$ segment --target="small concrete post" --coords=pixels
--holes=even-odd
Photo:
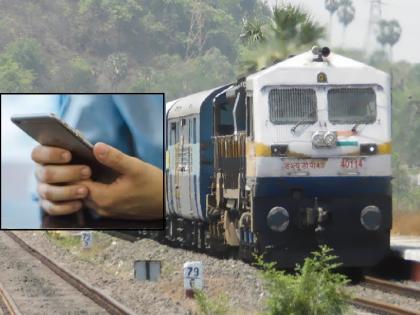
[[[184,263],[183,267],[184,281],[184,287],[186,296],[191,298],[194,297],[194,289],[203,290],[203,266],[201,261],[192,261]]]
[[[82,232],[81,233],[81,238],[82,248],[85,249],[89,249],[92,247],[93,237],[92,231],[84,231]]]

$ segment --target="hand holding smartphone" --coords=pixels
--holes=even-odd
[[[75,129],[71,127],[53,114],[33,114],[31,115],[16,115],[11,117],[12,122],[14,123],[26,133],[42,145],[61,148],[71,152],[72,158],[69,164],[77,164],[86,165],[90,167],[92,171],[91,179],[104,183],[111,183],[120,175],[110,168],[103,165],[97,161],[93,154],[93,146],[88,140],[84,138],[82,134]]]

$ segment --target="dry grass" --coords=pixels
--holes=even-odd
[[[409,235],[420,235],[420,212],[411,212],[409,213],[399,212],[394,213],[393,223],[392,234]]]

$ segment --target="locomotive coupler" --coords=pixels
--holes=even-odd
[[[315,229],[315,232],[319,238],[322,235],[325,230],[324,223],[327,221],[328,217],[328,211],[327,211],[323,208],[319,206],[318,205],[318,199],[316,196],[315,199],[314,208],[316,209],[317,217],[317,225]]]
[[[315,197],[313,207],[308,208],[310,207],[304,209],[304,214],[302,218],[302,222],[303,226],[310,227],[316,226],[315,228],[315,232],[318,233],[322,233],[324,230],[323,223],[327,221],[328,217],[328,212],[324,208],[319,206],[317,197]]]

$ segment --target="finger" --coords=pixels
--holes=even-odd
[[[112,184],[110,185],[92,181],[89,181],[84,181],[78,182],[78,186],[79,185],[85,186],[88,190],[88,199],[95,203],[97,205],[102,208],[107,208],[112,206],[112,202],[111,198],[112,194],[112,190],[117,189],[116,184]]]
[[[67,201],[85,198],[87,196],[88,192],[87,188],[83,186],[79,185],[69,185],[63,186],[51,185],[43,183],[38,184],[38,192],[40,196],[44,199],[51,201]]]
[[[90,168],[84,165],[44,165],[46,166],[37,165],[35,172],[37,178],[40,182],[52,184],[53,183],[63,183],[76,181],[89,178],[91,176],[91,172]]]
[[[80,201],[75,201],[60,203],[54,203],[48,200],[43,199],[45,200],[41,200],[41,207],[49,214],[55,216],[66,215],[74,213],[78,211],[82,208],[82,202]]]
[[[63,164],[67,163],[71,161],[71,153],[67,150],[61,148],[39,145],[33,149],[32,154],[32,158],[36,163],[43,164]]]
[[[103,143],[96,143],[94,147],[94,154],[98,161],[107,166],[117,171],[122,174],[126,174],[127,175],[137,171],[139,167],[143,162],[136,158],[134,158],[123,153],[117,149],[113,147]]]

